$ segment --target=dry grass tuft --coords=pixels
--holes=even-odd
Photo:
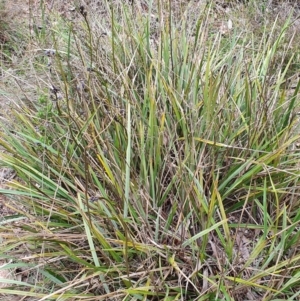
[[[17,20],[27,25],[8,31],[8,41],[1,49],[2,69],[1,104],[5,103],[6,113],[1,115],[0,162],[5,183],[0,192],[6,199],[7,210],[0,221],[2,263],[0,295],[16,295],[27,300],[296,300],[299,296],[299,153],[297,147],[299,139],[297,112],[299,107],[297,20],[296,8],[287,3],[285,13],[276,14],[276,3],[250,1],[246,3],[174,1],[137,2],[114,1],[93,1],[85,4],[44,1],[23,7],[28,17]]]

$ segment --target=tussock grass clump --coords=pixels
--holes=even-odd
[[[3,267],[29,271],[25,280],[7,280],[9,287],[0,289],[0,293],[32,296],[41,300],[265,300],[297,299],[299,290],[299,189],[299,153],[295,145],[299,139],[297,113],[299,82],[293,90],[284,85],[293,56],[288,60],[278,60],[278,49],[285,49],[285,35],[290,25],[288,19],[279,32],[275,31],[276,23],[258,44],[254,36],[244,35],[242,29],[229,26],[225,32],[209,26],[212,7],[199,5],[197,18],[192,23],[187,13],[194,8],[158,2],[152,6],[108,5],[98,9],[107,16],[102,21],[82,6],[76,8],[76,21],[65,21],[56,16],[56,21],[48,34],[41,31],[36,34],[36,43],[44,52],[44,57],[36,60],[37,68],[44,69],[48,80],[42,79],[38,91],[38,98],[17,106],[12,113],[13,125],[3,125],[0,142],[6,151],[0,155],[2,164],[16,171],[18,176],[0,193],[5,193],[22,205],[15,208],[17,215],[8,217],[1,227],[4,239],[0,250],[13,262]],[[26,257],[20,248],[26,248]]]

